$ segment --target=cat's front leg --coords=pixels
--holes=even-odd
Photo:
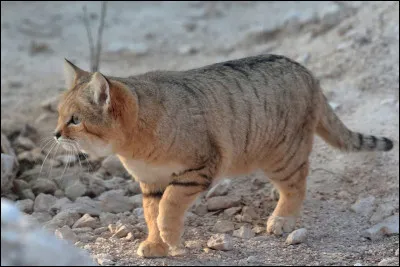
[[[199,195],[202,192],[210,186],[211,182],[211,175],[204,170],[200,171],[189,171],[174,177],[171,183],[167,187],[160,202],[159,211],[157,222],[162,240],[169,245],[170,251],[173,256],[184,254],[185,250],[181,243],[181,239],[184,229],[184,220],[185,212]]]
[[[143,204],[144,214],[148,229],[148,235],[147,239],[140,244],[138,249],[137,254],[144,257],[163,257],[168,255],[168,245],[163,242],[160,236],[160,233],[157,224],[157,218],[159,211],[159,204],[163,194],[165,188],[155,185],[149,185],[144,183],[140,183],[141,188],[143,195]]]

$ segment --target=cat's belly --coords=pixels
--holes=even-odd
[[[162,165],[149,164],[143,161],[135,160],[126,160],[122,162],[124,166],[130,174],[134,177],[136,181],[141,182],[148,184],[167,184],[171,181],[171,177],[173,173],[179,173],[187,169],[182,165],[173,163]]]

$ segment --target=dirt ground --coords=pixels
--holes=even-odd
[[[282,54],[297,60],[312,70],[319,79],[326,95],[340,117],[350,129],[364,133],[387,136],[395,141],[394,149],[387,153],[371,153],[345,154],[335,150],[317,138],[313,149],[307,194],[301,224],[308,232],[306,241],[298,245],[286,245],[285,237],[273,237],[263,232],[249,240],[233,237],[233,250],[227,251],[206,250],[207,242],[213,233],[213,226],[224,214],[211,212],[188,220],[184,236],[185,241],[199,245],[190,247],[186,256],[158,259],[142,259],[135,254],[141,240],[103,239],[85,243],[82,247],[94,255],[107,255],[110,264],[119,265],[362,265],[375,265],[385,259],[392,265],[399,265],[399,257],[394,255],[399,246],[398,233],[375,241],[364,238],[362,233],[375,224],[369,220],[383,203],[391,206],[389,216],[399,214],[399,2],[253,2],[249,1],[229,2],[109,2],[103,39],[103,52],[99,69],[106,75],[119,76],[132,75],[156,69],[182,70],[226,60],[266,53]],[[8,133],[27,122],[35,126],[43,137],[49,135],[55,126],[56,114],[43,115],[42,102],[60,93],[64,86],[62,67],[64,56],[85,70],[90,66],[86,33],[81,20],[82,6],[86,4],[91,15],[93,30],[97,27],[100,4],[96,2],[17,2],[1,1],[1,130]],[[258,182],[259,172],[249,176],[235,179],[227,195],[241,196],[242,205],[253,205],[262,218],[249,224],[254,225],[265,223],[277,202],[270,198],[271,185]],[[356,201],[371,196],[376,199],[368,215],[353,212],[351,207]]]

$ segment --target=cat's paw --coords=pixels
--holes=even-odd
[[[267,232],[270,234],[274,234],[279,236],[286,232],[286,233],[291,232],[295,229],[297,218],[295,217],[283,217],[271,215],[268,220],[267,225]]]
[[[162,243],[156,243],[148,241],[143,241],[139,246],[137,253],[140,256],[148,258],[163,257],[167,256],[168,254],[168,247],[166,244]]]

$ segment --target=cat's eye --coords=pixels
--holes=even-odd
[[[75,115],[73,115],[70,120],[69,123],[69,124],[73,124],[76,125],[80,123],[81,121],[79,117]]]

